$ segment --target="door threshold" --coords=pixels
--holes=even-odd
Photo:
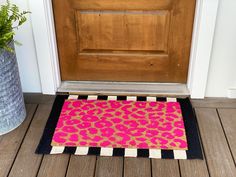
[[[164,83],[132,82],[109,82],[89,81],[62,81],[61,85],[58,89],[57,92],[67,92],[77,94],[86,94],[107,95],[131,95],[129,96],[135,95],[156,96],[183,96],[185,97],[190,95],[190,93],[186,85],[187,84],[173,83]]]

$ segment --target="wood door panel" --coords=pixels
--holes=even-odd
[[[132,81],[139,77],[140,81],[144,81],[148,80],[151,81],[155,81],[156,75],[160,75],[163,82],[168,78],[168,72],[160,68],[167,67],[169,63],[167,55],[162,55],[156,56],[158,55],[149,56],[144,59],[142,55],[137,56],[137,55],[132,56],[114,55],[115,56],[109,55],[86,55],[82,54],[77,60],[75,69],[79,70],[79,72],[73,72],[78,74],[73,76],[81,80],[89,80],[86,78],[90,78],[90,80],[113,80],[113,79],[117,80],[121,77],[123,81]],[[131,65],[136,70],[129,70]]]
[[[119,51],[137,51],[147,51],[159,53],[160,52],[166,53],[167,51],[169,24],[169,11],[115,11],[117,12],[109,11],[77,11],[77,20],[79,44],[78,44],[80,52],[84,52],[95,51],[98,53],[103,53],[104,50],[108,52]]]
[[[61,74],[62,80],[86,80],[109,81],[129,81],[164,82],[173,82],[186,83],[187,78],[191,40],[195,4],[195,0],[122,0],[53,0],[53,5],[59,56]]]
[[[103,9],[110,10],[154,10],[171,9],[172,5],[173,4],[175,0],[67,0],[71,6],[72,7],[76,9],[83,10],[105,10]],[[55,0],[57,1],[59,0]]]

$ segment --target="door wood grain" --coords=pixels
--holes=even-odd
[[[151,0],[147,1],[143,0],[113,0],[91,0],[87,1],[83,0],[53,0],[53,5],[59,56],[61,74],[62,80],[85,81],[124,81],[147,82],[155,82],[186,83],[188,70],[192,31],[195,4],[195,0],[180,0],[176,1],[172,0]]]

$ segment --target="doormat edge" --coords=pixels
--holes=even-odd
[[[180,104],[183,116],[189,148],[184,154],[183,150],[177,151],[179,150],[160,150],[160,155],[156,158],[161,159],[203,159],[202,150],[199,137],[196,116],[194,110],[188,97],[184,98],[176,98]],[[76,152],[76,147],[63,147],[59,150],[54,151],[51,149],[55,148],[51,146],[51,140],[57,124],[64,101],[64,100],[68,98],[69,94],[65,94],[61,95],[58,94],[56,97],[52,107],[52,109],[48,119],[38,146],[35,152],[37,154],[51,154],[55,153],[56,154],[60,153],[75,154]],[[130,157],[144,157],[155,158],[150,156],[151,152],[147,149],[136,149],[135,155]],[[88,155],[107,156],[102,154],[101,153],[101,148],[89,147],[87,154],[80,154],[83,155]],[[125,148],[114,148],[112,152],[109,156],[122,156],[129,157],[125,155]],[[156,97],[160,100],[167,100],[167,97]],[[145,99],[146,96],[136,96],[141,100]],[[119,99],[124,100],[126,96],[119,96]],[[104,99],[104,97],[102,96],[99,98]]]

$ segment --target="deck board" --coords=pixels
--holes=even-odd
[[[180,177],[180,173],[178,164],[178,160],[163,160],[157,159],[153,159],[151,160],[152,166],[152,176],[155,177],[163,177],[161,176],[170,177]]]
[[[204,99],[192,99],[191,102],[193,105],[193,107],[198,108],[236,108],[236,99],[219,98],[206,98]]]
[[[125,158],[124,163],[124,177],[151,177],[151,160],[147,158]]]
[[[209,175],[206,162],[205,160],[180,160],[179,162],[181,173],[181,177],[209,177]]]
[[[123,158],[121,157],[97,157],[97,160],[95,173],[95,177],[122,177],[123,171]]]
[[[52,105],[46,104],[48,105],[39,105],[36,113],[34,117],[27,133],[20,149],[18,153],[12,168],[10,172],[9,177],[32,177],[36,176],[42,159],[42,155],[37,155],[34,153],[40,139],[50,111]]]
[[[44,155],[39,171],[37,177],[65,177],[69,160],[69,155],[67,154],[62,154],[58,155]]]
[[[52,104],[54,102],[55,96],[53,95],[43,95],[39,93],[24,93],[24,100],[26,104]]]
[[[33,104],[27,104],[26,107],[27,112],[27,116],[25,120],[20,127],[19,127],[15,130],[9,133],[2,136],[0,136],[0,177],[4,177],[7,176],[12,165],[19,149],[22,141],[24,137],[28,127],[30,123],[34,113],[37,105]]]
[[[225,176],[230,177],[235,177],[236,175],[236,171],[235,167],[226,139],[217,114],[216,109],[206,108],[197,108],[196,111],[198,121],[201,135],[206,158],[209,169],[210,175],[216,177],[221,177]]]
[[[70,162],[68,167],[67,176],[65,177],[94,177],[95,168],[96,162],[96,157],[94,156],[74,156],[72,155],[70,159]]]
[[[236,100],[224,99],[215,99],[195,100],[192,101],[197,113],[201,138],[206,158],[202,160],[162,160],[143,158],[102,157],[89,156],[59,155],[47,155],[43,156],[34,154],[34,152],[41,136],[53,102],[53,96],[45,96],[38,94],[26,94],[25,99],[27,103],[27,109],[28,115],[26,120],[20,127],[8,134],[0,136],[0,177],[10,176],[11,177],[60,177],[64,176],[69,177],[124,177],[157,177],[161,176],[170,177],[210,177],[236,176],[235,158],[236,156],[236,142],[235,138],[236,130]]]
[[[218,110],[221,120],[222,124],[224,128],[225,133],[229,144],[230,146],[231,151],[234,158],[234,163],[236,160],[236,109],[220,109]]]

